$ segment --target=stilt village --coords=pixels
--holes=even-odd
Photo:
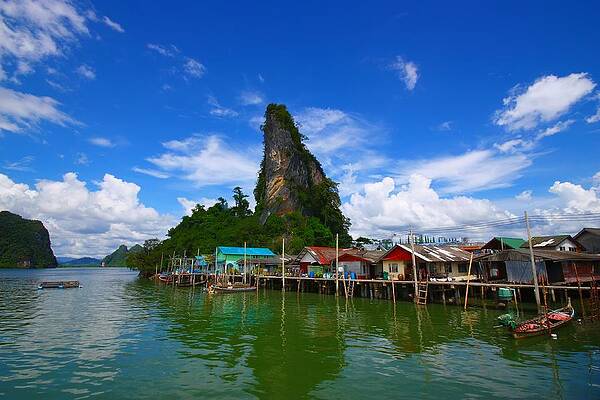
[[[598,281],[600,277],[600,228],[583,228],[576,236],[562,235],[523,238],[509,237],[493,237],[486,243],[424,243],[424,239],[410,235],[405,243],[397,243],[385,248],[347,248],[311,246],[303,248],[298,255],[285,254],[285,238],[282,244],[282,254],[276,254],[268,248],[256,248],[245,245],[239,247],[219,246],[212,255],[173,254],[166,258],[164,265],[156,266],[156,273],[152,278],[174,287],[204,287],[211,293],[273,289],[291,292],[313,292],[353,298],[358,297],[395,301],[410,301],[422,306],[430,302],[459,305],[467,309],[469,301],[490,302],[500,307],[517,306],[522,302],[536,302],[540,315],[550,312],[548,304],[565,303],[572,311],[571,300],[577,298],[583,319],[599,319]]]

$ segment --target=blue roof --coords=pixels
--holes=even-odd
[[[246,255],[265,256],[276,256],[270,249],[266,248],[253,248],[249,247],[245,249]],[[218,249],[220,253],[228,255],[244,255],[244,247],[233,247],[219,246]]]

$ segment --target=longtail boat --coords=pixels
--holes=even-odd
[[[540,335],[548,333],[548,334],[566,324],[572,320],[575,313],[569,298],[568,304],[565,307],[547,312],[534,318],[518,324],[513,330],[513,337],[517,339]]]
[[[79,282],[80,281],[43,281],[45,282],[41,282],[38,286],[38,289],[55,289],[76,288],[80,288],[81,286]]]
[[[213,285],[209,287],[209,292],[214,293],[230,293],[245,292],[256,291],[257,287],[255,286],[235,284],[236,285],[221,286]]]

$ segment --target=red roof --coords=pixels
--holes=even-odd
[[[300,260],[307,251],[317,260],[320,265],[329,265],[335,260],[336,256],[336,249],[333,247],[307,246],[300,253],[298,257]],[[338,249],[340,257],[344,254],[356,253],[359,251],[357,249],[348,248],[344,249]]]

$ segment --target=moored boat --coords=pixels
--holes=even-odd
[[[548,333],[548,334],[566,324],[572,320],[575,313],[569,299],[568,303],[565,307],[547,312],[534,318],[518,324],[513,330],[513,337],[517,339],[540,335]]]
[[[245,285],[241,285],[237,284],[235,285],[221,286],[213,285],[209,288],[209,292],[227,293],[246,292],[255,291],[257,290],[256,286]]]
[[[38,289],[55,289],[76,288],[80,288],[81,286],[79,282],[80,281],[45,281],[38,284]]]

